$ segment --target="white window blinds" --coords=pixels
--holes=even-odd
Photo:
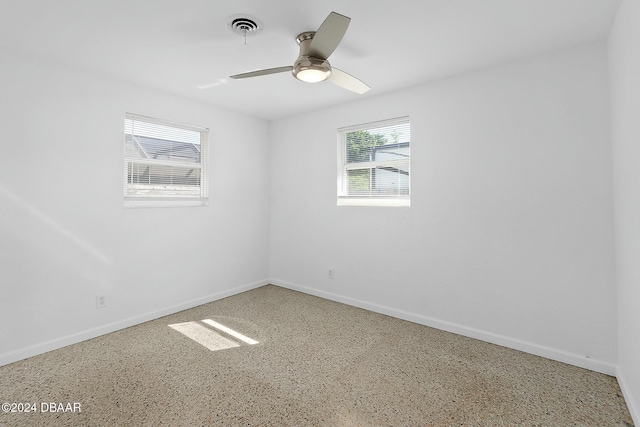
[[[338,129],[339,143],[338,204],[355,204],[353,203],[340,203],[348,199],[358,199],[366,201],[359,204],[386,205],[384,204],[408,205],[410,196],[410,124],[408,116],[382,121]],[[391,199],[401,202],[384,203]]]
[[[127,113],[125,118],[124,159],[124,193],[125,201],[197,201],[201,204],[205,204],[208,196],[206,162],[208,129],[175,123]]]

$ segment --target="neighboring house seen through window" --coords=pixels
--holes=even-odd
[[[127,114],[125,120],[124,191],[125,205],[134,206],[206,205],[207,201],[206,156],[208,133],[207,129],[131,114]]]
[[[393,119],[338,129],[339,151],[338,205],[408,206],[410,205],[410,123],[408,117]]]

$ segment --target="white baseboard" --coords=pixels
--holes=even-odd
[[[437,319],[384,306],[353,298],[287,282],[271,278],[270,283],[282,287],[372,311],[431,327],[521,351],[594,371],[613,376],[617,374],[616,365],[608,362],[587,358],[581,355],[489,332]]]
[[[165,316],[243,292],[263,286],[269,283],[268,279],[255,282],[233,288],[162,309],[135,316],[76,333],[68,335],[21,349],[2,354],[0,356],[0,366],[6,365],[20,360],[83,341],[133,326]]]
[[[624,373],[618,365],[617,375],[616,376],[623,395],[625,399],[627,406],[635,426],[640,426],[640,413],[639,408],[635,405],[635,401],[626,381]]]

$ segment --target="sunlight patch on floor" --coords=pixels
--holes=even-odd
[[[236,342],[224,337],[217,332],[206,327],[196,322],[187,322],[168,326],[207,348],[212,351],[222,350],[241,346]]]
[[[258,341],[252,339],[228,327],[210,319],[204,319],[201,323],[194,321],[168,325],[171,328],[179,332],[210,350],[215,351],[238,347],[244,344],[229,338],[218,332],[219,331],[244,343],[250,345],[258,344]],[[204,323],[218,330],[217,331],[205,326],[202,323]]]
[[[221,324],[210,319],[205,319],[201,321],[207,324],[238,339],[246,343],[246,344],[253,345],[258,344],[258,342],[236,331]]]

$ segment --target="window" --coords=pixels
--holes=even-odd
[[[410,123],[408,117],[399,118],[338,129],[339,148],[338,195],[338,205],[402,206],[410,206]]]
[[[124,194],[125,206],[172,206],[197,205],[202,206],[207,204],[208,194],[206,168],[208,129],[200,128],[132,114],[126,114],[124,125]]]

